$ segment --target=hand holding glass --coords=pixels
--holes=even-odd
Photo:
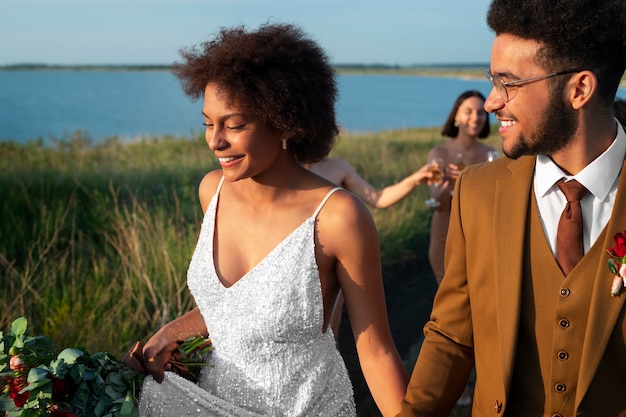
[[[444,164],[442,158],[432,158],[429,162],[432,175],[430,182],[431,190],[436,190],[440,185],[443,180],[444,174]],[[432,197],[425,201],[425,204],[429,206],[434,208],[439,206],[440,204],[437,200]]]

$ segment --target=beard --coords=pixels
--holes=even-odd
[[[550,155],[562,149],[570,143],[577,128],[577,118],[575,110],[568,107],[565,103],[561,95],[561,91],[555,91],[555,89],[551,89],[550,94],[550,99],[547,108],[540,121],[536,131],[527,136],[522,134],[518,138],[517,143],[508,151],[503,150],[503,152],[508,158],[515,159],[525,155]]]

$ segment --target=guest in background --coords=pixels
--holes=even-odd
[[[416,187],[428,183],[432,177],[431,166],[427,164],[395,184],[379,189],[374,186],[361,177],[353,166],[347,161],[341,158],[334,158],[328,157],[318,162],[309,164],[303,164],[306,168],[353,193],[370,206],[377,208],[386,208],[396,204],[410,194]],[[330,324],[336,339],[338,339],[344,304],[343,296],[341,293],[334,308]]]
[[[429,260],[438,284],[440,284],[444,274],[444,254],[450,216],[451,202],[455,181],[460,172],[466,166],[487,161],[495,149],[478,141],[489,136],[490,132],[489,115],[484,109],[485,98],[478,90],[471,90],[463,92],[456,100],[440,132],[448,140],[428,151],[428,164],[441,166],[442,181],[433,184],[430,188],[431,198],[429,202],[434,208],[431,225],[429,251]]]

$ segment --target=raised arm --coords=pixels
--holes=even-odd
[[[395,184],[378,189],[363,179],[349,163],[341,159],[344,165],[343,169],[344,175],[342,186],[356,195],[369,205],[378,208],[387,208],[397,203],[403,199],[409,194],[418,186],[426,183],[432,176],[428,165],[424,166]]]

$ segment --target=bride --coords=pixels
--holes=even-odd
[[[330,150],[338,132],[334,111],[337,89],[333,71],[323,50],[293,25],[267,24],[252,32],[242,28],[224,29],[211,41],[181,52],[184,61],[173,68],[188,96],[205,99],[202,110],[208,147],[219,161],[221,168],[207,173],[199,185],[199,199],[205,215],[198,240],[188,271],[188,285],[198,307],[162,327],[146,343],[141,357],[150,372],[143,385],[139,406],[141,416],[352,416],[356,414],[351,382],[328,323],[338,296],[342,291],[356,342],[361,368],[375,402],[384,416],[396,416],[406,390],[407,374],[392,339],[386,314],[377,231],[369,212],[360,199],[301,166],[324,159]],[[196,384],[164,370],[163,355],[168,355],[174,342],[199,334],[212,336],[213,350]]]

